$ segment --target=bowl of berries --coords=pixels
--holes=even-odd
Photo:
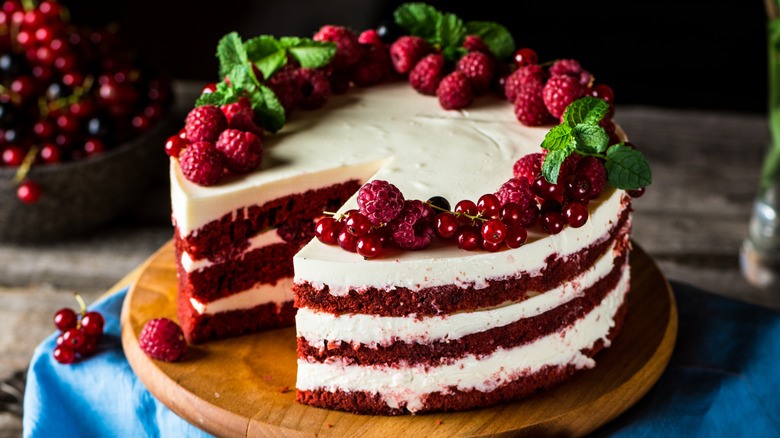
[[[115,27],[92,29],[71,24],[66,7],[53,0],[44,0],[39,3],[5,0],[0,11],[0,206],[0,241],[40,241],[65,238],[83,233],[114,218],[131,207],[156,180],[165,175],[165,157],[157,151],[167,132],[165,115],[172,100],[171,83],[122,41]]]

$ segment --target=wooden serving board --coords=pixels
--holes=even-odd
[[[566,383],[517,402],[466,412],[438,413],[393,417],[359,415],[304,406],[295,402],[296,342],[294,327],[190,346],[182,362],[167,363],[150,359],[139,349],[138,336],[146,320],[158,317],[176,318],[176,279],[173,244],[169,242],[147,261],[125,299],[121,317],[123,347],[128,360],[135,373],[153,395],[178,415],[201,429],[218,436],[358,436],[369,437],[392,436],[493,436],[518,433],[535,435],[582,436],[615,418],[639,400],[660,377],[671,356],[677,334],[677,310],[670,286],[651,258],[635,244],[631,255],[632,277],[627,319],[623,331],[610,348],[598,354],[596,368],[579,373]]]

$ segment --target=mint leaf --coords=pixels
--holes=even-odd
[[[215,92],[205,93],[200,95],[196,101],[195,105],[196,107],[208,105],[220,106],[225,104],[227,97],[223,93],[218,91],[213,91]]]
[[[438,43],[442,47],[456,47],[461,46],[466,35],[466,29],[462,20],[455,15],[450,13],[440,15],[442,16],[436,22],[434,43]]]
[[[228,73],[227,77],[230,81],[233,88],[239,90],[250,93],[255,90],[255,89],[259,84],[253,73],[251,66],[246,66],[242,65],[234,68]]]
[[[561,149],[552,150],[545,156],[542,167],[542,174],[547,181],[553,184],[556,184],[560,172],[560,168],[565,159],[570,155],[572,149],[566,148]]]
[[[258,117],[263,128],[273,133],[277,132],[284,124],[286,120],[284,109],[274,93],[271,89],[264,85],[260,85],[257,89],[257,91],[249,96],[253,109]]]
[[[551,152],[563,149],[570,143],[572,138],[571,133],[571,128],[567,125],[557,125],[546,134],[541,146],[543,148]]]
[[[576,142],[576,149],[591,154],[604,152],[608,146],[609,137],[603,127],[581,123],[572,128],[572,134]]]
[[[444,59],[451,62],[455,62],[468,53],[468,50],[463,47],[445,47],[442,51],[442,55]]]
[[[243,65],[247,62],[247,55],[246,50],[237,32],[231,32],[219,40],[217,47],[217,51],[216,55],[220,63],[220,77],[224,78],[236,67]]]
[[[572,128],[579,124],[597,125],[609,111],[609,105],[602,99],[586,96],[573,102],[568,106],[564,115],[565,123]]]
[[[335,43],[318,41],[302,38],[282,38],[281,43],[286,47],[289,54],[300,63],[302,68],[317,68],[325,65],[329,63],[336,53],[337,47]],[[292,40],[298,40],[293,42]]]
[[[649,164],[641,152],[623,143],[619,143],[609,148],[606,153],[607,159],[605,163],[609,183],[616,188],[627,190],[635,190],[650,185],[652,181],[652,176]]]
[[[272,36],[266,35],[261,35],[247,41],[244,45],[247,54],[247,58],[251,61],[255,63],[262,59],[272,55],[284,49],[281,43]]]
[[[473,21],[465,23],[467,35],[474,35],[479,36],[488,47],[496,58],[500,59],[504,59],[508,58],[514,54],[516,49],[512,34],[503,26],[494,22]]]
[[[436,9],[424,3],[405,3],[398,7],[394,12],[394,21],[401,27],[405,29],[412,35],[417,36],[430,41],[434,39],[436,35],[436,28],[442,14]]]

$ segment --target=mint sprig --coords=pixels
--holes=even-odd
[[[273,74],[286,65],[289,56],[299,62],[303,68],[316,68],[327,64],[335,54],[336,50],[335,44],[294,37],[283,37],[279,39],[266,35],[253,38],[244,43],[236,31],[223,36],[218,43],[216,55],[220,63],[219,70],[220,75],[224,80],[218,83],[215,91],[201,95],[196,102],[196,106],[209,105],[224,105],[237,102],[241,97],[248,97],[262,127],[269,132],[277,132],[286,122],[285,110],[272,90],[264,84]],[[255,66],[262,75],[259,79],[255,72]]]
[[[463,43],[468,35],[478,35],[498,59],[508,59],[515,51],[515,44],[510,32],[502,25],[492,22],[475,21],[465,22],[454,14],[441,12],[429,5],[422,3],[404,3],[394,11],[394,21],[411,35],[420,37],[430,44],[442,51],[442,55],[449,61],[455,61],[467,53]]]
[[[585,156],[593,156],[604,160],[608,181],[615,189],[634,190],[651,185],[652,175],[649,164],[641,152],[625,143],[609,144],[609,136],[599,122],[608,114],[609,106],[603,99],[584,97],[568,105],[563,117],[563,122],[550,130],[540,146],[549,151],[542,164],[542,175],[551,183],[556,184],[564,160],[573,152]]]

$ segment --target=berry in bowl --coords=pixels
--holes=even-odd
[[[169,81],[148,65],[122,41],[115,28],[91,29],[72,24],[65,6],[52,0],[36,3],[5,0],[0,11],[0,205],[0,241],[38,241],[64,238],[86,232],[116,217],[136,203],[154,181],[165,175],[165,157],[155,149],[166,131],[165,115],[173,97]]]

